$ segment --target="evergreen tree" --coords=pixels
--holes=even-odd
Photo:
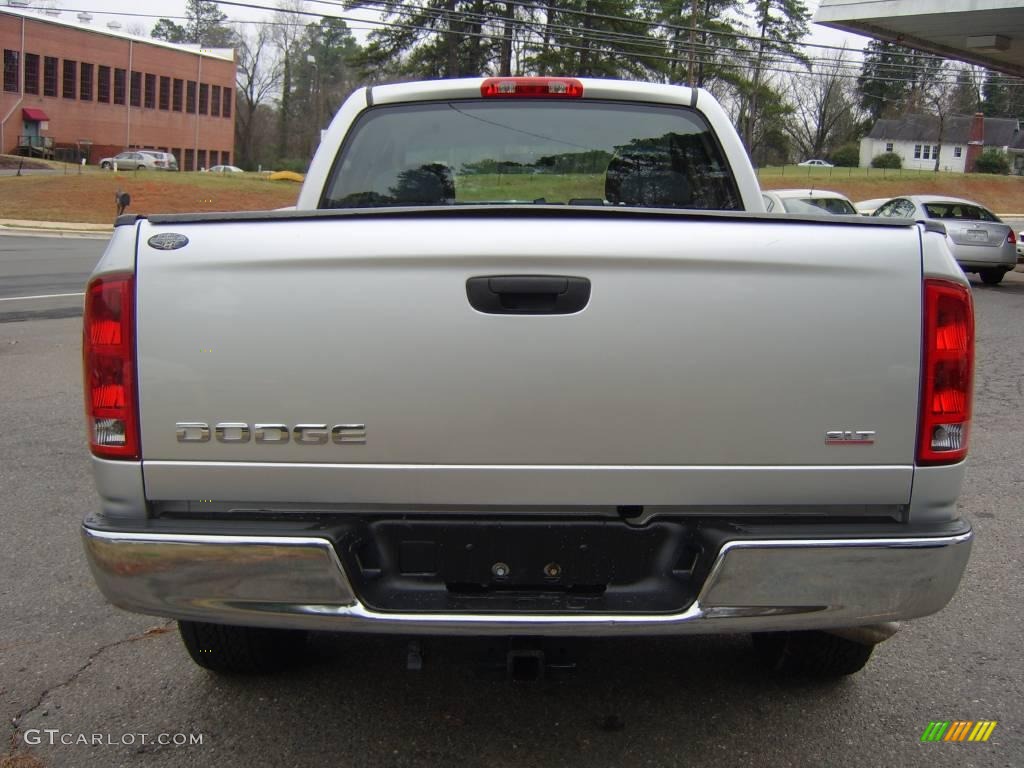
[[[669,83],[685,83],[700,87],[708,87],[717,80],[733,81],[736,71],[734,67],[738,28],[730,19],[738,16],[743,0],[676,0],[672,2],[657,2],[652,9],[652,19],[662,25],[666,56],[669,60],[660,66]]]
[[[647,77],[663,68],[663,64],[655,57],[662,55],[661,43],[654,36],[654,28],[643,14],[644,5],[626,0],[560,0],[557,5],[548,3],[544,28],[544,44],[526,57],[528,70],[554,74],[635,79]]]
[[[988,117],[1007,117],[1016,118],[1024,116],[1024,79],[1011,77],[997,72],[986,71],[982,91],[981,111]]]
[[[343,101],[360,83],[357,72],[353,64],[360,52],[360,47],[344,20],[325,17],[318,22],[307,25],[297,44],[297,56],[291,82],[293,89],[290,100],[293,113],[305,115],[307,119],[298,121],[297,130],[293,130],[300,144],[300,154],[308,156],[317,145],[319,131],[326,126]]]
[[[209,0],[186,0],[186,24],[180,25],[170,19],[164,18],[159,19],[152,32],[151,37],[174,43],[198,44],[204,47],[219,48],[233,47],[235,43],[234,32],[225,25],[227,18],[226,14],[222,13],[216,3]]]
[[[968,65],[957,70],[955,85],[951,99],[951,114],[971,115],[982,110],[981,95],[973,68]]]
[[[372,32],[358,63],[367,74],[390,73],[394,76],[432,78],[486,75],[500,45],[501,30],[492,19],[498,15],[498,5],[487,0],[418,0],[399,7],[387,5],[381,6],[384,18],[394,25]],[[373,2],[364,4],[369,7],[377,7]]]
[[[943,71],[945,63],[942,59],[888,42],[875,40],[867,46],[862,70],[857,82],[861,108],[866,114],[866,128],[881,118],[907,113],[919,113],[925,110],[929,91],[939,79],[946,76]]]
[[[162,18],[155,24],[151,34],[151,38],[162,40],[173,43],[185,43],[190,42],[186,28],[170,19]]]
[[[736,77],[735,84],[739,98],[738,129],[748,151],[756,160],[758,151],[764,143],[763,139],[773,131],[782,130],[785,119],[792,110],[784,102],[781,95],[766,76],[767,71],[783,61],[794,61],[806,66],[807,59],[798,48],[799,41],[807,34],[810,15],[803,0],[754,0],[753,14],[758,33],[757,38],[749,43],[749,66],[745,77]]]
[[[367,74],[389,73],[393,76],[438,78],[495,74],[539,74],[634,78],[659,76],[661,45],[644,5],[625,0],[555,0],[534,4],[513,0],[418,0],[399,6],[381,5],[382,13],[394,26],[373,32],[359,62]]]

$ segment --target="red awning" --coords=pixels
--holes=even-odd
[[[42,121],[49,121],[49,119],[45,112],[41,109],[35,108],[23,108],[23,119],[27,121],[39,122]]]

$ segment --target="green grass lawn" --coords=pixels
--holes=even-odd
[[[547,203],[567,203],[570,199],[589,198],[604,199],[605,174],[590,174],[469,174],[456,176],[456,198],[458,202],[507,201],[532,201],[543,197]]]
[[[835,167],[831,168],[815,167],[801,167],[797,165],[763,167],[755,170],[759,179],[766,180],[790,179],[797,181],[802,179],[823,180],[832,178],[841,179],[874,179],[903,178],[907,179],[923,177],[932,178],[936,176],[936,172],[929,170],[859,168],[849,167]],[[963,178],[964,174],[939,171],[940,175]]]

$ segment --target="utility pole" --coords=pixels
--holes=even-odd
[[[689,37],[689,45],[690,49],[689,53],[688,72],[688,84],[691,88],[695,87],[696,69],[696,32],[698,13],[698,4],[699,0],[692,0],[691,11]]]
[[[314,79],[312,85],[312,96],[314,111],[315,131],[310,148],[310,155],[315,148],[312,144],[318,144],[320,132],[322,127],[321,123],[322,119],[321,115],[320,94],[320,70],[315,56],[311,54],[307,54],[307,62],[313,67],[314,73]]]

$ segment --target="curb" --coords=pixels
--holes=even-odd
[[[16,227],[0,224],[0,236],[9,236],[88,239],[107,240],[112,236],[112,231],[53,229],[48,229],[41,227]]]

